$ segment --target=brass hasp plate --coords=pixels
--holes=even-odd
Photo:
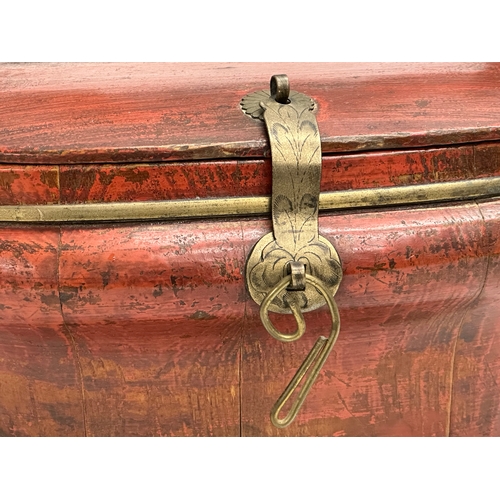
[[[333,296],[337,291],[342,275],[340,259],[333,245],[318,233],[318,214],[322,160],[320,135],[315,115],[317,106],[313,99],[299,92],[290,91],[287,75],[276,75],[271,78],[270,92],[263,90],[245,96],[240,104],[243,111],[252,117],[264,120],[270,141],[272,160],[272,214],[273,232],[266,235],[257,242],[248,259],[246,269],[246,281],[249,293],[255,302],[260,305],[272,289],[287,275],[291,273],[292,263],[304,263],[306,273],[320,279]],[[292,313],[289,305],[292,293],[294,301],[304,313],[319,308],[326,303],[322,294],[308,282],[301,290],[288,287],[276,296],[269,307],[270,311],[288,314]]]

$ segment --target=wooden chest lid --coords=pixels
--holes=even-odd
[[[472,143],[500,139],[500,63],[425,64],[266,63],[194,64],[187,63],[129,64],[83,64],[0,64],[0,163],[48,164],[148,162],[269,156],[269,145],[263,125],[243,114],[239,106],[240,99],[250,92],[268,88],[270,75],[280,73],[288,74],[292,88],[313,97],[318,103],[317,119],[322,140],[323,153],[331,153]]]

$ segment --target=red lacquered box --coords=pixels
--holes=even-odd
[[[0,64],[0,435],[35,436],[500,436],[500,64],[469,63],[457,64],[189,64]],[[267,233],[277,235],[272,216],[279,208],[270,195],[281,187],[273,178],[277,162],[265,122],[244,112],[241,100],[254,92],[269,91],[270,76],[288,74],[291,90],[311,98],[321,146],[321,195],[307,208],[318,217],[319,234],[335,247],[341,267],[335,297],[341,323],[339,336],[294,421],[282,429],[272,424],[269,412],[320,335],[329,336],[332,319],[327,305],[304,313],[306,333],[295,342],[280,342],[267,333],[248,285],[247,262],[256,243]],[[274,325],[293,331],[293,315],[270,313]]]

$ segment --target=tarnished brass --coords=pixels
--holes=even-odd
[[[261,305],[260,312],[260,318],[267,331],[276,339],[285,342],[291,342],[299,339],[305,332],[305,322],[296,293],[289,293],[285,294],[285,302],[293,314],[297,324],[297,328],[295,332],[291,334],[285,334],[276,329],[269,318],[269,307],[277,295],[290,288],[293,283],[293,275],[287,275],[267,294]],[[308,283],[305,272],[303,278],[304,284]]]
[[[281,104],[288,104],[290,103],[289,99],[290,89],[289,81],[287,75],[275,75],[271,77],[270,86],[270,91],[271,99]]]
[[[324,286],[322,281],[306,273],[305,278],[307,282],[313,286],[323,295],[330,310],[332,320],[331,335],[327,338],[320,336],[315,344],[284,391],[276,402],[271,411],[271,421],[276,427],[283,428],[289,425],[294,420],[298,413],[337,339],[340,331],[340,319],[338,309],[334,299],[328,288]],[[273,289],[261,304],[260,313],[261,320],[269,333],[279,340],[289,342],[298,339],[306,329],[305,321],[299,308],[292,310],[298,326],[297,331],[294,335],[284,334],[275,329],[268,317],[269,306],[276,295],[287,288],[291,280],[290,276],[285,276]],[[297,397],[292,403],[288,412],[284,418],[279,418],[279,414],[285,405],[291,400],[292,396],[307,373],[307,377],[301,388]]]
[[[256,197],[236,197],[205,199],[192,199],[144,202],[122,202],[55,205],[8,205],[0,206],[0,222],[33,223],[51,223],[80,222],[84,223],[144,220],[179,220],[220,217],[265,215],[271,213],[271,198],[264,196]],[[374,208],[392,206],[482,199],[500,196],[500,177],[395,187],[350,190],[320,193],[319,206],[320,211],[361,208]]]
[[[246,112],[265,121],[270,141],[272,160],[272,200],[271,208],[273,232],[266,235],[255,245],[248,259],[246,269],[246,283],[251,296],[260,306],[260,317],[265,328],[276,339],[285,342],[295,341],[305,333],[306,327],[303,312],[313,310],[327,303],[332,317],[332,331],[329,339],[321,336],[271,410],[271,421],[277,427],[286,427],[294,420],[328,356],[338,336],[340,325],[338,310],[333,297],[342,279],[342,271],[339,257],[332,244],[318,234],[318,219],[322,160],[320,135],[314,113],[316,107],[313,100],[302,94],[291,93],[286,75],[276,75],[271,78],[269,95],[265,96],[258,92],[259,106],[263,111],[262,115],[257,114],[254,106],[256,98],[255,94],[242,99],[242,108]],[[269,311],[293,314],[298,328],[291,334],[282,333],[273,325],[269,317]],[[290,409],[284,418],[279,417],[281,410],[291,398],[305,376],[305,381]]]
[[[241,106],[244,111],[254,117],[256,101],[264,113],[257,116],[265,121],[270,142],[272,159],[272,211],[273,232],[263,237],[255,246],[247,262],[246,275],[249,293],[259,305],[274,287],[287,273],[289,262],[299,262],[305,264],[308,274],[320,278],[334,295],[342,277],[340,260],[333,246],[326,239],[319,236],[318,225],[319,199],[322,161],[320,136],[314,112],[316,108],[314,101],[303,94],[290,92],[288,78],[284,75],[275,75],[270,82],[271,92],[265,96],[260,92],[244,97]],[[311,311],[325,304],[325,300],[315,287],[306,285],[304,291],[295,291],[295,302],[299,304],[302,311]],[[292,310],[285,300],[287,289],[276,295],[269,307],[270,311],[289,314]]]
[[[288,291],[301,291],[305,290],[306,283],[305,274],[305,267],[304,263],[292,261],[288,265],[287,274],[289,274],[291,278],[290,284],[287,288]]]

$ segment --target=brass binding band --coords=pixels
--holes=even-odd
[[[0,222],[35,223],[74,223],[79,222],[84,223],[145,220],[179,220],[179,219],[266,215],[271,213],[271,197],[263,196],[254,197],[237,197],[156,201],[144,202],[123,202],[53,205],[8,205],[0,206]],[[364,208],[379,208],[391,206],[474,200],[500,196],[500,177],[436,183],[421,185],[351,190],[319,193],[319,211]]]

